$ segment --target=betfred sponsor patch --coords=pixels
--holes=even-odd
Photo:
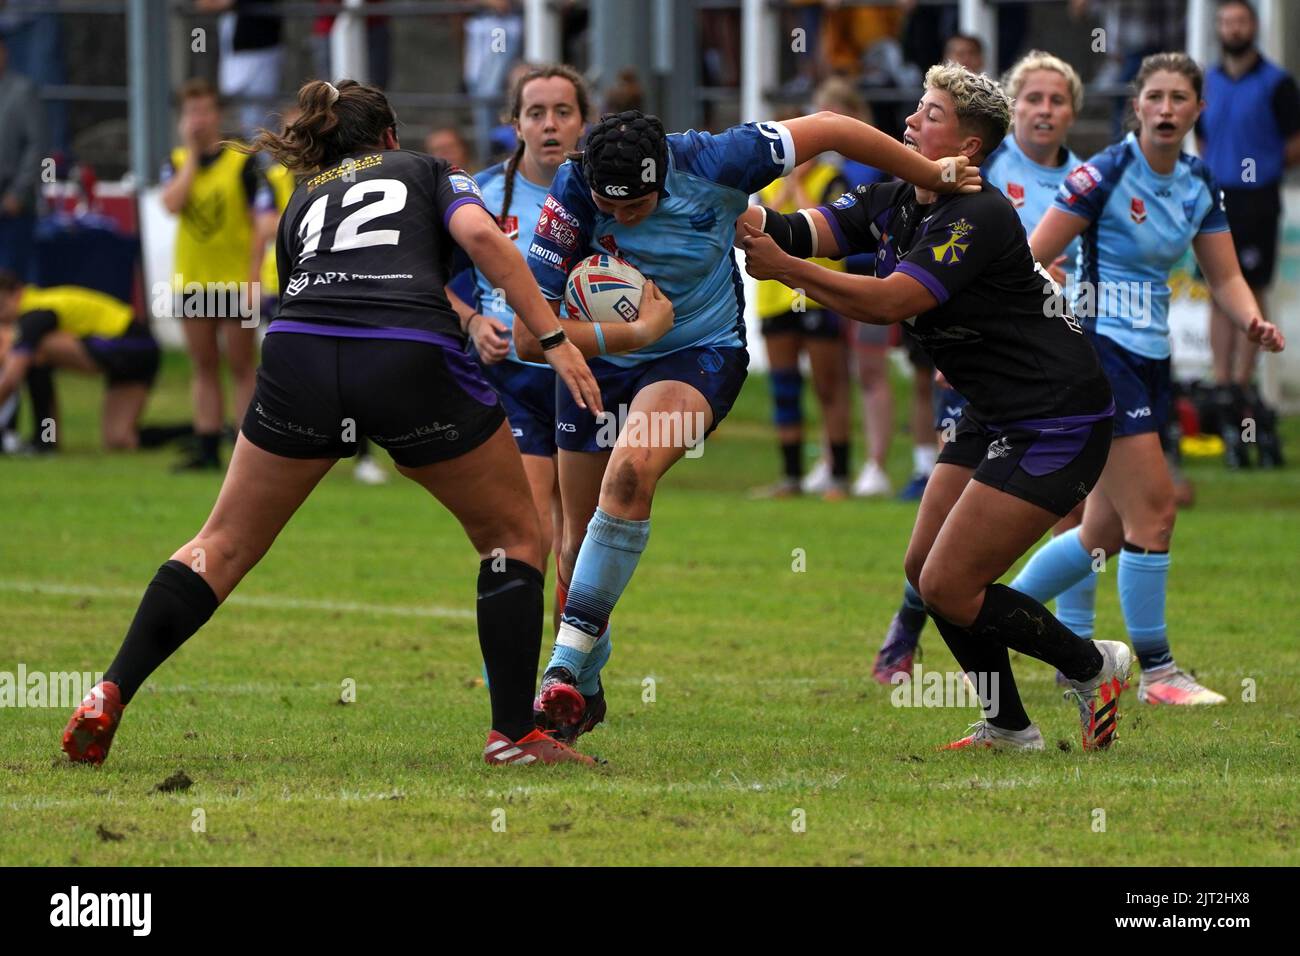
[[[574,228],[578,227],[578,219],[572,214],[557,200],[552,195],[548,195],[544,204],[544,211],[550,213],[556,218]]]
[[[577,249],[578,236],[575,228],[550,209],[544,208],[539,218],[535,234],[537,238],[547,240],[553,243],[565,253],[571,253]]]

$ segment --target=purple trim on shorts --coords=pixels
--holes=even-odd
[[[834,213],[826,205],[816,207],[817,211],[821,212],[831,229],[836,239],[842,258],[851,254],[849,245]]]
[[[319,335],[329,337],[410,341],[437,346],[442,349],[446,366],[460,387],[476,401],[489,406],[498,404],[497,394],[483,376],[477,362],[465,351],[463,343],[448,335],[419,329],[384,327],[359,327],[276,319],[269,326],[268,333],[279,332]]]
[[[1099,413],[1034,420],[1020,420],[1003,423],[987,423],[986,427],[999,432],[1013,429],[1020,430],[1033,430],[1049,432],[1064,430],[1093,423],[1114,417],[1116,407],[1112,399],[1107,409]]]
[[[949,297],[949,292],[938,279],[926,271],[905,260],[898,263],[895,272],[905,274],[921,283],[924,287],[934,295],[939,304],[946,302]]]
[[[1096,425],[1113,417],[1114,407],[1113,403],[1105,413],[1012,423],[1004,428],[1037,430],[1039,433],[1019,463],[1019,467],[1029,475],[1039,477],[1052,473],[1071,463],[1087,444]]]
[[[449,227],[450,219],[454,211],[459,207],[467,203],[472,203],[478,205],[486,210],[482,200],[474,196],[462,196],[453,201],[448,207],[444,215],[444,226]]]

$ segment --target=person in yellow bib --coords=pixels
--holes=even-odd
[[[142,443],[138,422],[159,367],[160,351],[147,325],[137,319],[131,306],[107,294],[77,286],[41,288],[23,284],[13,273],[0,270],[0,327],[13,330],[12,343],[0,365],[0,408],[11,399],[34,368],[65,368],[89,374],[104,374],[107,384],[102,420],[103,445],[110,450],[135,449]],[[37,434],[40,441],[52,444],[58,435],[56,421],[38,422]]]
[[[221,140],[221,105],[215,89],[206,81],[194,78],[183,85],[179,93],[181,147],[173,151],[162,172],[164,207],[179,218],[173,266],[174,298],[193,368],[192,391],[196,453],[177,470],[220,469],[219,448],[223,425],[223,399],[220,372],[219,328],[224,342],[225,357],[234,386],[233,418],[242,420],[255,384],[256,323],[245,322],[252,307],[260,308],[257,283],[262,271],[263,246],[254,240],[255,215],[275,209],[272,193],[255,159]]]
[[[756,490],[756,497],[782,497],[801,494],[803,475],[803,377],[800,368],[800,352],[808,351],[814,391],[819,403],[831,462],[829,482],[821,492],[829,501],[848,497],[849,437],[851,406],[848,364],[848,348],[839,317],[799,291],[771,280],[759,282],[756,304],[769,361],[775,425],[784,471],[777,484]],[[836,164],[814,158],[796,168],[791,176],[775,181],[759,193],[763,204],[786,213],[825,204],[851,188]],[[843,262],[817,258],[818,263],[833,270],[844,271]]]

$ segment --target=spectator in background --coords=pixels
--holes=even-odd
[[[630,110],[644,110],[644,92],[637,71],[631,67],[622,69],[618,74],[615,83],[605,92],[603,113],[618,113]]]
[[[29,79],[8,69],[6,44],[0,39],[0,180],[0,268],[11,270],[23,280],[31,279],[31,257],[43,151],[43,113],[35,86]]]
[[[254,98],[238,106],[238,116],[241,135],[251,136],[254,130],[265,125],[270,104],[278,92],[284,52],[281,17],[240,12],[251,5],[265,5],[279,0],[195,0],[195,7],[200,12],[218,14],[219,60],[218,87],[221,96],[230,99]]]
[[[193,369],[192,389],[196,454],[177,468],[183,471],[220,469],[219,448],[224,423],[218,328],[223,332],[226,358],[235,387],[234,421],[242,420],[255,383],[255,327],[245,327],[241,320],[242,308],[252,297],[236,293],[239,302],[231,302],[229,288],[245,289],[260,276],[264,248],[254,240],[254,214],[274,211],[274,200],[254,158],[222,143],[220,102],[216,91],[206,80],[192,79],[180,89],[180,145],[162,169],[162,201],[167,210],[179,217],[173,270],[178,298],[198,284],[202,288],[203,302],[183,299],[180,319]]]
[[[1216,30],[1222,51],[1222,62],[1209,70],[1206,79],[1206,107],[1197,124],[1198,147],[1222,192],[1229,224],[1243,274],[1258,302],[1261,318],[1267,320],[1267,293],[1275,271],[1281,212],[1281,180],[1286,168],[1300,163],[1300,91],[1293,76],[1261,55],[1257,45],[1258,20],[1254,8],[1244,0],[1225,0],[1217,11]],[[1276,413],[1264,407],[1252,386],[1258,349],[1212,301],[1210,325],[1213,370],[1229,464],[1237,467],[1248,466],[1247,445],[1241,438],[1241,421],[1254,418],[1260,465],[1281,465],[1280,449],[1272,427]]]
[[[62,46],[63,34],[59,12],[34,12],[32,3],[18,4],[0,2],[0,38],[8,47],[9,69],[30,79],[38,87],[67,83]],[[46,100],[44,104],[44,124],[46,148],[55,154],[65,153],[69,150],[67,113],[68,103],[58,100]]]
[[[369,14],[365,19],[367,63],[367,82],[382,89],[387,89],[391,70],[391,38],[388,16]],[[331,11],[317,15],[312,24],[311,49],[316,76],[327,80],[335,78],[332,62],[331,35],[335,21],[338,0],[317,0],[318,7]],[[367,4],[377,0],[365,0]]]
[[[475,142],[479,150],[478,160],[485,165],[492,153],[490,146],[500,104],[512,67],[522,56],[523,20],[516,4],[510,0],[480,0],[480,8],[466,19],[464,30],[463,80],[466,89],[473,99],[472,107]]]
[[[829,473],[816,489],[828,500],[842,500],[848,496],[849,440],[851,410],[846,342],[841,317],[799,292],[773,280],[759,281],[756,304],[769,361],[774,421],[782,458],[783,476],[774,486],[757,490],[757,497],[788,497],[802,492],[804,437],[802,404],[803,384],[800,362],[801,352],[808,355],[816,398],[821,408],[826,447],[830,453]],[[783,214],[830,204],[849,189],[837,163],[820,155],[796,167],[790,175],[768,185],[758,193],[761,204]],[[843,260],[813,259],[828,269],[844,271]]]
[[[943,53],[943,60],[954,62],[978,74],[984,72],[985,60],[984,44],[978,36],[967,34],[958,33],[949,37],[945,43]]]
[[[445,160],[454,166],[467,170],[471,168],[471,151],[459,129],[453,126],[444,126],[432,129],[425,139],[425,152],[433,157]]]
[[[891,489],[886,467],[893,429],[894,402],[889,377],[888,353],[891,343],[891,328],[863,323],[842,323],[853,353],[862,400],[865,456],[863,467],[852,487],[852,493],[859,497],[873,497],[890,494]],[[840,113],[876,126],[872,109],[849,80],[843,77],[830,77],[818,87],[814,100],[815,109]],[[889,177],[873,167],[841,158],[839,162],[841,174],[849,189],[885,181]],[[825,456],[805,480],[805,490],[822,491],[830,478],[830,459]],[[843,260],[846,271],[853,274],[874,275],[874,254],[857,254]]]

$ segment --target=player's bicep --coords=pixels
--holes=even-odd
[[[1207,283],[1212,289],[1242,275],[1233,239],[1229,230],[1200,234],[1192,239],[1193,252]]]
[[[1050,266],[1065,250],[1090,224],[1091,220],[1081,215],[1066,211],[1053,206],[1047,210],[1029,238],[1031,251],[1036,261]]]
[[[937,294],[936,284],[920,274],[904,270],[900,268],[884,279],[879,286],[881,303],[879,308],[894,321],[902,321],[936,308],[943,301]]]
[[[848,250],[842,247],[840,237],[832,226],[827,214],[820,208],[814,208],[800,211],[809,218],[815,237],[815,256],[837,259],[841,258],[848,254]]]

